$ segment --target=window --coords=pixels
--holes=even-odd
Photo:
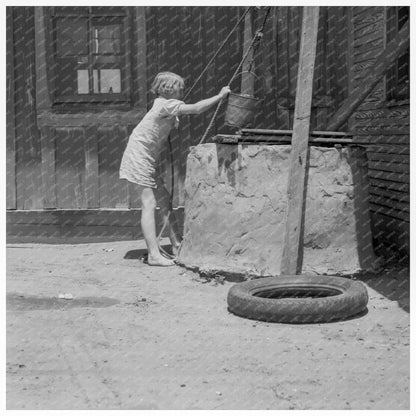
[[[52,36],[54,60],[53,64],[54,80],[54,103],[89,102],[121,102],[129,100],[129,63],[127,14],[124,7],[52,7]]]
[[[388,101],[393,99],[398,100],[409,99],[410,89],[410,80],[409,76],[410,72],[409,47],[405,53],[398,58],[393,66],[388,71],[386,79],[386,94]],[[387,43],[396,36],[398,32],[409,19],[409,14],[410,8],[408,7],[387,7]]]

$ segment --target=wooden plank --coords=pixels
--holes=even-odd
[[[366,12],[366,13],[354,17],[353,20],[354,25],[357,29],[360,28],[366,27],[384,19],[384,12],[379,6],[378,10],[373,10],[376,8],[374,7],[370,7]]]
[[[111,127],[99,127],[97,131],[98,139],[99,181],[99,204],[100,208],[127,208],[129,205],[128,182],[119,180],[119,171],[122,155],[126,146],[128,138],[128,133],[126,128],[122,126],[115,126]]]
[[[360,42],[360,38],[362,38],[370,34],[376,34],[384,28],[384,18],[376,20],[374,23],[367,25],[363,26],[355,27],[354,34],[356,40],[357,38],[357,42]]]
[[[382,38],[377,38],[376,40],[368,42],[364,44],[358,45],[354,44],[354,48],[352,52],[353,58],[355,62],[355,59],[359,60],[368,53],[371,58],[372,55],[378,51],[382,50],[384,47],[384,39]]]
[[[364,79],[356,88],[332,118],[327,127],[328,130],[337,130],[350,116],[354,111],[364,100],[379,82],[382,77],[387,71],[390,66],[397,58],[409,45],[409,22],[407,22],[400,31],[395,39],[392,40],[378,57],[374,65],[365,72]]]
[[[388,181],[404,183],[409,184],[409,174],[403,173],[391,172],[387,172],[370,169],[369,170],[369,176],[370,178],[387,180]]]
[[[406,118],[399,119],[389,118],[391,119],[373,120],[356,120],[354,126],[355,129],[365,129],[366,127],[372,129],[375,127],[379,127],[379,129],[386,130],[398,130],[403,132],[409,134],[410,119]]]
[[[335,12],[337,24],[335,28],[336,38],[335,36],[336,50],[336,56],[335,71],[337,83],[336,98],[337,108],[342,101],[343,101],[347,98],[349,90],[349,76],[351,68],[349,65],[351,65],[349,53],[350,42],[348,30],[349,26],[347,20],[348,16],[346,7],[336,7]],[[345,130],[347,126],[340,127]]]
[[[408,193],[410,189],[409,183],[400,183],[378,178],[375,178],[369,177],[369,182],[371,187],[375,187],[382,188],[388,190],[390,190],[402,192],[406,192]]]
[[[368,145],[367,148],[368,154],[375,153],[381,153],[395,155],[402,155],[407,159],[410,157],[408,156],[410,152],[409,146],[392,145],[388,144],[389,145]]]
[[[336,40],[336,32],[339,27],[339,23],[337,19],[336,7],[328,8],[327,33],[328,41],[327,47],[326,62],[327,70],[326,74],[328,86],[328,90],[329,94],[337,98],[333,106],[329,109],[330,115],[335,110],[333,109],[341,104],[337,101],[341,99],[338,95],[338,81],[336,73],[338,62],[338,54]],[[324,127],[326,126],[327,122],[326,122]]]
[[[381,120],[385,120],[390,122],[394,122],[398,120],[409,123],[410,109],[409,107],[398,107],[400,108],[391,109],[383,108],[362,110],[358,111],[354,114],[354,118],[357,123],[364,122],[372,121],[380,123]]]
[[[375,170],[383,171],[388,172],[392,172],[405,173],[409,174],[410,170],[410,165],[405,163],[396,163],[381,161],[376,161],[370,160],[368,163],[369,168]]]
[[[288,198],[286,227],[281,269],[281,274],[300,274],[302,269],[303,233],[306,175],[306,169],[308,162],[308,144],[310,123],[314,68],[315,62],[319,15],[319,7],[309,7],[303,7],[303,16],[298,76],[293,131],[292,146],[290,160],[290,170],[288,188]]]
[[[87,242],[127,240],[135,240],[142,237],[140,225],[141,211],[137,209],[127,210],[103,210],[99,209],[91,210],[84,210],[26,211],[16,210],[7,212],[6,217],[7,243],[25,242],[66,243],[70,241]],[[183,208],[173,210],[181,226],[183,225]],[[157,228],[161,227],[159,215],[156,215]]]
[[[396,218],[405,221],[409,222],[410,221],[410,217],[409,213],[401,211],[398,211],[392,208],[382,206],[371,203],[370,204],[370,210],[378,214],[382,214],[392,218]]]
[[[299,44],[300,17],[302,9],[301,7],[288,7],[288,31],[289,35],[288,44],[289,51],[288,55],[289,61],[289,97],[296,97],[296,89],[297,85],[296,83],[298,71],[299,51]],[[293,124],[291,120],[291,124]]]
[[[354,139],[364,142],[368,143],[370,145],[376,145],[374,146],[381,145],[386,146],[390,145],[395,146],[401,146],[404,148],[409,145],[410,139],[408,134],[390,134],[390,132],[383,132],[385,131],[377,132],[377,131],[372,133],[366,132],[355,132],[359,134],[354,134]]]
[[[66,225],[74,227],[79,226],[108,226],[112,225],[117,226],[132,226],[137,225],[140,220],[140,214],[141,210],[137,209],[66,209],[62,210],[59,209],[55,210],[40,210],[36,211],[28,210],[14,210],[12,215],[7,214],[7,224],[26,225]]]
[[[404,155],[405,154],[397,154],[372,152],[368,152],[368,159],[374,161],[382,161],[389,162],[395,164],[399,163],[402,164],[409,164],[410,162],[410,158],[408,154]]]
[[[43,127],[40,129],[41,141],[41,169],[43,196],[43,208],[48,209],[57,207],[56,185],[55,164],[55,132],[53,128],[49,127]]]
[[[241,80],[241,94],[245,94],[249,95],[254,96],[254,76],[247,71],[251,68],[251,72],[255,72],[254,61],[251,66],[251,62],[253,61],[253,49],[251,49],[248,54],[247,57],[242,66],[242,70],[243,72]],[[244,26],[243,55],[245,55],[251,43],[253,37],[252,18],[252,9],[245,15]]]
[[[134,37],[136,54],[135,55],[135,63],[136,77],[135,82],[137,82],[137,90],[136,94],[133,94],[134,98],[134,104],[144,109],[147,109],[147,61],[146,56],[147,56],[146,33],[146,12],[145,7],[141,6],[138,7],[134,7],[134,16],[135,26],[134,30],[135,38]]]
[[[85,159],[85,195],[87,208],[93,209],[94,208],[99,208],[99,172],[98,151],[97,130],[95,126],[88,126],[83,131]]]
[[[354,135],[369,136],[377,136],[381,137],[383,136],[392,138],[390,139],[393,143],[393,137],[396,136],[402,135],[402,143],[408,142],[409,130],[406,128],[397,128],[398,126],[393,127],[397,127],[393,130],[390,125],[383,129],[376,125],[373,126],[361,126],[353,127],[352,132]],[[400,143],[399,139],[396,143]]]
[[[404,212],[409,213],[410,211],[410,206],[408,202],[402,202],[395,200],[390,199],[383,196],[370,195],[370,201],[373,205],[377,205],[393,209],[395,211],[402,213]]]
[[[289,53],[288,24],[288,7],[276,7],[277,20],[276,24],[277,26],[277,50],[276,55],[277,65],[277,86],[276,90],[277,110],[278,115],[277,122],[279,127],[284,128],[289,128],[290,124],[290,118],[289,109],[279,105],[279,97],[282,96],[288,100],[290,92],[289,87],[290,82]]]
[[[328,13],[327,8],[321,6],[320,13],[320,25],[318,25],[317,46],[315,61],[315,68],[314,78],[313,95],[325,95],[329,92],[329,88],[327,76],[327,67],[326,63],[327,47],[327,27]],[[320,107],[312,111],[311,129],[322,130],[324,129],[327,123],[328,109],[325,107]],[[338,65],[341,66],[341,58],[339,57]],[[313,106],[313,100],[311,105]]]
[[[14,53],[14,110],[16,119],[15,124],[15,141],[16,163],[15,171],[16,191],[16,208],[19,209],[31,208],[31,203],[30,199],[27,195],[26,188],[26,178],[31,175],[27,170],[27,146],[25,138],[25,132],[27,129],[27,124],[26,117],[21,117],[22,114],[25,114],[24,105],[27,96],[25,93],[25,76],[23,72],[24,65],[23,58],[25,51],[25,42],[24,31],[25,25],[23,12],[25,7],[14,8],[11,8],[13,17]]]
[[[35,55],[36,77],[36,104],[37,110],[51,107],[51,102],[49,94],[47,70],[46,51],[46,40],[45,31],[46,29],[44,11],[44,7],[34,7],[35,19],[35,49],[36,53]]]
[[[80,113],[60,113],[50,110],[42,110],[38,113],[38,117],[37,119],[39,127],[45,126],[64,127],[84,127],[101,125],[128,124],[138,124],[146,113],[146,109],[142,107],[127,111],[116,110],[115,109],[91,112],[87,110],[82,112],[82,116]]]
[[[15,79],[15,118],[16,156],[16,209],[41,209],[43,201],[41,177],[41,160],[40,139],[36,123],[35,88],[35,75],[34,34],[34,7],[13,7],[14,23]]]
[[[286,130],[264,129],[240,129],[241,134],[246,135],[254,134],[261,135],[291,135],[293,132],[293,130]],[[321,136],[342,137],[351,136],[351,134],[346,132],[325,131],[315,130],[311,132],[310,131],[310,135],[315,136]]]
[[[384,40],[384,35],[383,31],[379,30],[380,31],[372,32],[358,39],[354,36],[354,46],[358,46],[359,47],[363,45],[365,45],[371,42],[377,42],[381,39]]]
[[[292,139],[291,135],[274,135],[276,136],[268,135],[234,135],[218,134],[212,138],[213,143],[232,144],[236,144],[240,143],[249,144],[268,144],[272,145],[285,144],[292,144]],[[336,138],[322,137],[310,137],[308,141],[308,145],[358,145],[360,142],[356,142],[349,138],[342,138],[334,137]]]
[[[405,202],[409,203],[410,201],[410,197],[409,193],[405,193],[397,191],[389,190],[382,188],[375,187],[371,187],[370,192],[371,195],[374,195],[388,199],[400,201],[398,202]]]
[[[67,209],[82,208],[86,208],[86,200],[84,191],[85,183],[85,162],[84,139],[84,133],[82,128],[74,128],[57,128],[55,137],[56,149],[56,181],[57,207]]]
[[[6,92],[7,96],[6,103],[6,153],[6,209],[16,209],[16,157],[15,116],[14,67],[14,48],[13,44],[14,40],[13,31],[13,16],[12,7],[8,6],[6,9],[6,75],[7,81]]]
[[[110,241],[135,240],[142,238],[141,228],[138,224],[132,227],[122,226],[79,226],[75,227],[71,226],[51,225],[34,226],[30,225],[8,225],[6,228],[7,233],[6,242],[9,244],[24,243],[52,243],[56,244],[69,243],[93,243]]]

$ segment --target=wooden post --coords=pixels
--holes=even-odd
[[[292,144],[290,159],[290,168],[288,188],[288,199],[286,227],[281,268],[281,274],[300,274],[302,269],[303,245],[303,226],[305,197],[306,171],[308,163],[308,149],[313,83],[319,16],[319,7],[309,7],[303,7],[302,29],[295,105]]]
[[[364,73],[362,80],[356,87],[352,93],[345,101],[339,109],[333,116],[327,126],[327,130],[336,130],[342,126],[348,119],[354,111],[364,100],[377,84],[388,70],[390,66],[406,49],[410,43],[410,35],[409,22],[406,23],[396,36],[378,56],[375,63]]]

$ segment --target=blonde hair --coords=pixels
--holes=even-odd
[[[183,78],[176,74],[171,72],[161,72],[156,75],[151,87],[151,92],[157,95],[170,96],[174,91],[178,91],[184,88],[185,83]]]

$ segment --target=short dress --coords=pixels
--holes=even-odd
[[[165,142],[172,128],[178,126],[179,122],[178,116],[181,106],[185,102],[175,99],[166,99],[162,97],[158,97],[154,101],[152,108],[135,128],[129,138],[128,143],[122,158],[119,174],[120,179],[126,179],[131,182],[135,183],[144,187],[157,188],[156,177],[156,165],[158,161]]]

